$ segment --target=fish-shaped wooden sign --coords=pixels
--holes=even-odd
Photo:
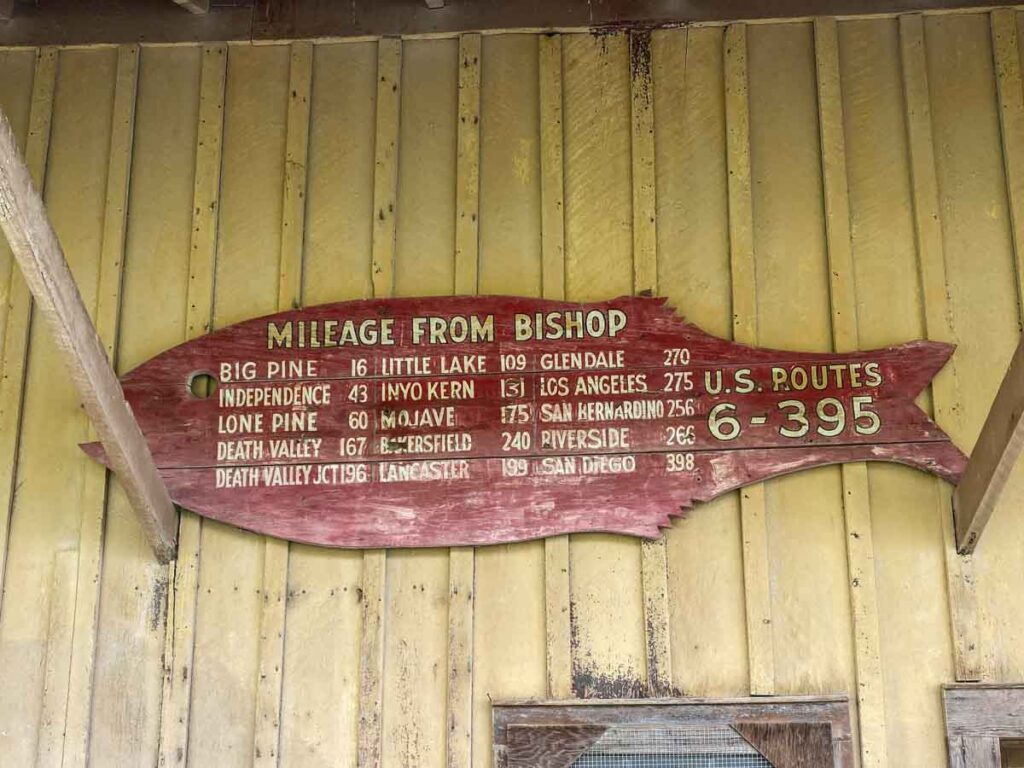
[[[957,481],[966,458],[913,401],[953,352],[947,344],[918,341],[872,351],[837,354],[784,351],[746,346],[714,337],[681,319],[661,298],[631,297],[587,304],[507,297],[439,297],[356,301],[298,309],[239,323],[168,350],[122,377],[123,389],[174,502],[201,515],[283,539],[335,547],[414,547],[493,544],[590,530],[653,537],[687,508],[753,482],[810,467],[849,461],[896,461]],[[93,442],[83,448],[103,462],[102,447]]]

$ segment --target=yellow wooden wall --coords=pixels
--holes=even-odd
[[[468,35],[461,38],[247,45],[0,50],[0,102],[22,141],[87,306],[123,372],[194,335],[286,306],[386,295],[500,293],[598,300],[652,287],[690,319],[718,335],[803,351],[879,346],[925,336],[957,341],[955,364],[924,400],[965,451],[975,440],[1019,334],[1024,250],[1024,120],[1016,14],[1004,12],[680,28],[643,34]],[[90,429],[46,329],[31,319],[24,285],[0,247],[0,554],[0,764],[126,766],[490,766],[490,701],[518,697],[850,693],[859,707],[862,765],[904,768],[945,764],[939,685],[955,677],[1024,680],[1024,474],[1017,473],[972,561],[950,554],[947,489],[926,475],[892,464],[811,470],[702,505],[654,545],[614,536],[585,535],[467,551],[348,552],[289,546],[185,514],[178,565],[156,565],[118,485],[76,449]]]

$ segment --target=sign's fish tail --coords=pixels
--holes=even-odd
[[[79,443],[79,447],[91,458],[109,468],[111,468],[109,460],[101,443],[97,442]]]

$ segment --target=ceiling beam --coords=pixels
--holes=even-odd
[[[970,554],[974,549],[997,504],[1014,466],[1024,447],[1024,336],[1022,336],[971,455],[963,475],[953,497],[953,508],[958,551],[962,554]]]
[[[11,22],[0,24],[0,46],[75,45],[136,43],[172,43],[416,35],[421,34],[456,34],[481,30],[570,29],[672,26],[692,22],[724,23],[738,20],[807,18],[814,16],[869,14],[881,15],[1014,5],[1006,0],[831,0],[604,0],[600,3],[589,0],[444,0],[444,13],[429,9],[426,0],[350,0],[341,3],[318,0],[233,0],[212,4],[209,14],[183,14],[170,0],[48,0],[38,6],[22,5]]]
[[[174,0],[175,3],[192,13],[200,15],[208,13],[210,9],[210,0]]]
[[[177,515],[150,453],[147,443],[126,402],[119,382],[80,295],[46,211],[41,197],[32,184],[28,168],[18,151],[13,133],[5,115],[0,111],[0,224],[34,299],[34,306],[48,326],[100,440],[148,539],[159,559],[165,563],[175,556]]]

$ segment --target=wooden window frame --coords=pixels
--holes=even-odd
[[[643,700],[592,700],[499,702],[492,705],[495,768],[566,768],[611,726],[627,724],[733,726],[749,741],[755,736],[783,735],[786,727],[806,727],[825,732],[831,759],[824,760],[806,753],[775,768],[853,768],[854,760],[848,696],[765,697],[717,699],[699,698]]]
[[[951,768],[1001,768],[1001,741],[1024,740],[1024,684],[951,684],[943,687],[943,698],[950,763]]]

